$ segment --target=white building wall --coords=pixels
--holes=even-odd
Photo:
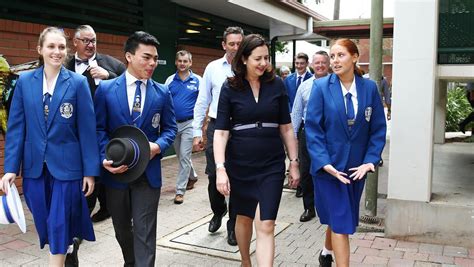
[[[438,0],[395,0],[394,20],[393,67],[393,106],[390,151],[390,159],[388,189],[388,199],[395,199],[430,202],[431,191],[434,121],[435,90],[437,70],[436,60],[438,17]]]

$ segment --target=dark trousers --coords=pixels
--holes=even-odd
[[[210,202],[213,213],[219,215],[223,213],[226,209],[227,205],[225,198],[217,189],[216,184],[216,173],[214,157],[213,148],[213,140],[215,128],[215,119],[210,119],[212,120],[208,123],[207,134],[206,161],[207,161],[206,169],[206,173],[209,179],[208,192]],[[229,198],[229,219],[227,223],[227,231],[234,231],[235,228],[236,214],[232,207],[233,206]]]
[[[157,212],[161,188],[152,188],[144,175],[136,181],[130,184],[127,189],[117,189],[106,186],[108,210],[111,215],[116,238],[121,248],[123,256],[125,262],[125,266],[154,266],[156,251],[156,240]]]
[[[314,190],[312,178],[310,172],[311,160],[307,148],[306,141],[306,137],[303,123],[298,133],[298,155],[300,162],[299,166],[300,174],[300,184],[302,188],[304,209],[314,209]]]
[[[106,191],[105,186],[101,182],[97,182],[97,178],[96,176],[96,181],[93,193],[86,198],[89,211],[89,214],[93,214],[92,213],[96,205],[97,200],[99,200],[100,206],[100,210],[107,211]]]

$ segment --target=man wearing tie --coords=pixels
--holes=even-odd
[[[115,78],[123,73],[126,68],[124,64],[118,60],[108,55],[97,53],[96,48],[97,41],[94,29],[88,25],[81,25],[76,28],[73,41],[76,51],[75,55],[65,64],[67,69],[83,75],[86,77],[90,88],[92,97],[94,98],[95,91],[100,81]],[[88,197],[87,198],[88,207],[91,214],[95,207],[97,199],[99,200],[100,208],[98,212],[92,216],[92,222],[100,222],[110,217],[106,203],[105,188],[98,178],[96,179],[96,185],[93,194]]]
[[[295,67],[296,71],[287,77],[284,81],[287,90],[289,101],[290,108],[290,112],[291,112],[293,105],[296,93],[301,83],[309,78],[313,75],[307,70],[309,57],[306,53],[298,53],[295,58]]]
[[[173,142],[177,132],[177,128],[171,94],[166,87],[153,81],[151,77],[157,65],[159,43],[155,37],[145,32],[139,31],[132,34],[125,43],[125,56],[128,64],[126,72],[117,78],[101,82],[97,89],[94,101],[97,124],[97,135],[99,146],[100,159],[104,168],[101,178],[106,188],[107,203],[112,219],[116,238],[122,250],[125,266],[153,266],[155,262],[156,245],[157,212],[162,182],[161,171],[161,159],[164,152]],[[123,183],[113,180],[111,175],[125,172],[129,168],[125,165],[117,167],[112,166],[113,161],[105,159],[105,148],[114,130],[123,125],[133,125],[141,129],[148,138],[150,147],[150,160],[144,173],[137,179],[130,183]]]

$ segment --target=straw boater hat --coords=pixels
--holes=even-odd
[[[150,148],[148,139],[143,131],[136,127],[128,125],[124,125],[116,129],[112,134],[109,142],[106,146],[105,152],[107,160],[112,160],[113,162],[112,166],[117,167],[124,165],[128,166],[128,170],[126,172],[118,174],[110,174],[110,177],[116,181],[122,183],[128,183],[132,182],[141,176],[145,171],[150,159]]]
[[[15,223],[19,226],[20,230],[24,233],[26,232],[26,226],[24,213],[22,204],[15,184],[9,186],[8,194],[0,197],[0,224],[8,224]]]

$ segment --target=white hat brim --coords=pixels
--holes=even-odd
[[[23,207],[18,191],[15,185],[16,184],[11,184],[9,190],[8,189],[7,200],[8,206],[10,207],[10,211],[14,220],[18,225],[20,229],[23,233],[26,233],[26,224]]]

